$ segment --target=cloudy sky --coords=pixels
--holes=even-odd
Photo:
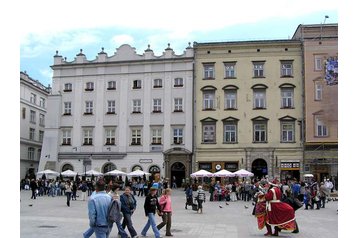
[[[121,44],[127,43],[136,48],[138,54],[142,54],[149,43],[157,56],[161,55],[169,42],[177,54],[181,54],[189,42],[195,42],[278,39],[287,39],[291,37],[299,24],[321,24],[327,15],[326,23],[338,23],[338,1],[332,0],[305,0],[243,1],[235,0],[213,1],[163,0],[143,1],[135,0],[129,1],[109,0],[101,1],[63,0],[59,2],[40,0],[37,8],[32,0],[23,2],[19,14],[27,15],[26,20],[21,22],[22,27],[20,35],[20,71],[26,71],[32,78],[37,79],[45,85],[51,84],[53,56],[56,50],[70,62],[82,48],[88,60],[94,59],[103,46],[108,55],[112,55]]]

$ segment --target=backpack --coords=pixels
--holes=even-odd
[[[120,221],[122,217],[121,212],[121,204],[119,200],[113,199],[112,200],[110,204],[108,212],[108,216],[107,218],[110,223],[113,223],[117,221]]]

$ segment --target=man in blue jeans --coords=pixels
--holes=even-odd
[[[146,236],[146,234],[150,226],[151,226],[155,235],[155,238],[159,238],[161,237],[159,231],[155,222],[155,216],[156,210],[157,208],[161,214],[161,209],[159,204],[158,199],[156,194],[158,189],[158,184],[154,183],[152,187],[150,188],[150,192],[146,198],[145,201],[144,206],[145,214],[148,218],[148,220],[141,233],[142,236]]]
[[[103,180],[99,180],[96,184],[96,188],[97,192],[88,202],[88,212],[90,223],[90,228],[91,226],[94,230],[96,237],[97,238],[107,238],[109,237],[109,233],[108,214],[109,207],[111,202],[111,198],[105,191],[105,183]]]

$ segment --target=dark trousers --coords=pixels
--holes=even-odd
[[[131,218],[131,214],[129,214],[123,213],[123,220],[122,225],[123,231],[127,225],[128,229],[128,230],[132,238],[133,237],[137,236],[137,233],[134,227],[133,228],[133,224]]]
[[[67,197],[67,206],[70,206],[71,194],[71,192],[67,192],[65,193]]]
[[[164,212],[162,218],[163,221],[157,226],[157,227],[159,231],[162,227],[166,226],[166,235],[171,235],[171,221],[172,213],[170,212]]]
[[[36,199],[36,189],[32,189],[32,194],[31,199]]]
[[[117,225],[118,232],[118,235],[122,238],[127,238],[128,236],[127,234],[122,227],[122,224],[120,222],[120,220],[114,223]],[[113,223],[109,223],[109,235],[111,232],[113,227]]]
[[[72,193],[72,201],[73,199],[76,200],[77,194],[76,195],[77,190],[74,190]]]
[[[326,198],[327,197],[321,197],[320,200],[321,204],[321,208],[325,208]]]
[[[144,189],[142,188],[140,189],[139,189],[138,193],[138,197],[141,196],[145,195],[144,194]]]

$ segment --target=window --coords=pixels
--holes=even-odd
[[[91,128],[86,128],[88,129],[84,129],[83,132],[83,145],[92,145],[93,143],[93,129]]]
[[[133,89],[140,89],[142,86],[142,81],[140,80],[134,80],[133,83]]]
[[[183,78],[175,78],[174,81],[174,87],[183,87],[184,83],[183,85]]]
[[[62,145],[71,145],[71,131],[70,129],[66,129],[62,131]]]
[[[36,123],[36,112],[32,110],[30,110],[30,122],[32,123]]]
[[[35,150],[36,149],[32,147],[28,147],[28,160],[34,160]]]
[[[106,138],[105,145],[115,145],[115,128],[107,128],[106,130],[105,128],[105,132]]]
[[[293,76],[293,66],[292,61],[281,61],[281,77],[289,77]]]
[[[215,95],[215,91],[211,90],[205,90],[207,91],[203,91],[203,109],[206,110],[214,110]]]
[[[131,112],[136,113],[141,113],[141,101],[140,99],[137,99],[133,100],[133,111]]]
[[[320,71],[322,70],[323,60],[322,56],[320,55],[315,55],[314,58],[314,66],[316,71]]]
[[[281,108],[293,108],[294,106],[294,93],[293,88],[283,88],[285,89],[281,89]]]
[[[115,102],[114,100],[111,100],[107,101],[108,106],[107,110],[107,114],[115,114]]]
[[[315,99],[316,101],[320,101],[322,100],[323,90],[323,84],[320,82],[315,82]]]
[[[35,129],[34,128],[30,128],[29,131],[29,138],[30,140],[34,140],[35,138]]]
[[[317,133],[315,133],[317,137],[324,137],[328,136],[328,131],[327,127],[323,121],[322,122],[321,118],[316,118],[315,127],[315,132]]]
[[[216,123],[203,123],[202,128],[203,128],[203,132],[202,141],[204,143],[215,143],[216,141]]]
[[[132,136],[131,145],[141,145],[141,129],[132,129],[132,134],[131,134]]]
[[[44,131],[41,131],[40,129],[39,134],[39,141],[42,142],[43,142],[44,135]]]
[[[183,112],[183,98],[174,98],[174,112]]]
[[[86,101],[85,104],[85,113],[83,114],[93,114],[93,101]]]
[[[162,144],[162,129],[159,129],[155,128],[157,129],[152,129],[152,144],[154,145],[158,145]]]
[[[40,97],[40,107],[45,108],[45,98]]]
[[[235,63],[224,63],[225,71],[225,78],[235,78]]]
[[[162,108],[161,103],[161,99],[153,99],[153,111],[154,113],[158,113],[161,112],[161,106]]]
[[[214,79],[215,75],[214,68],[214,64],[205,64],[203,65],[204,69],[204,79]]]
[[[293,142],[295,141],[294,128],[294,122],[281,122],[281,142]]]
[[[108,84],[107,90],[115,90],[116,88],[116,82],[114,81],[109,81]]]
[[[25,119],[26,119],[26,109],[24,106],[22,109],[22,118]]]
[[[156,88],[162,88],[163,84],[162,86],[162,79],[154,79],[154,80],[153,84],[154,83],[153,87]]]
[[[231,122],[224,122],[224,143],[236,143],[237,141],[237,125]]]
[[[266,142],[267,140],[267,122],[262,122],[254,121],[253,125],[254,129],[254,142]]]
[[[86,84],[85,91],[93,91],[94,89],[94,83],[92,82],[87,82]]]
[[[30,100],[31,103],[36,104],[36,94],[31,93]]]
[[[254,89],[253,93],[254,95],[254,108],[260,109],[261,108],[266,108],[266,90],[264,89]]]
[[[70,83],[66,83],[64,86],[64,92],[71,92],[72,90],[72,84]]]
[[[225,90],[225,96],[224,94],[225,100],[224,104],[225,102],[224,108],[227,109],[236,109],[236,100],[237,96],[235,95],[237,95],[236,90]]]
[[[71,115],[71,102],[64,102],[64,115]]]
[[[254,70],[253,68],[254,77],[264,77],[264,62],[253,62],[253,64]]]
[[[176,128],[174,129],[173,130],[173,143],[176,144],[183,144],[183,129],[181,128]]]
[[[39,117],[39,124],[40,126],[44,126],[45,124],[45,115],[44,114],[40,114]]]

